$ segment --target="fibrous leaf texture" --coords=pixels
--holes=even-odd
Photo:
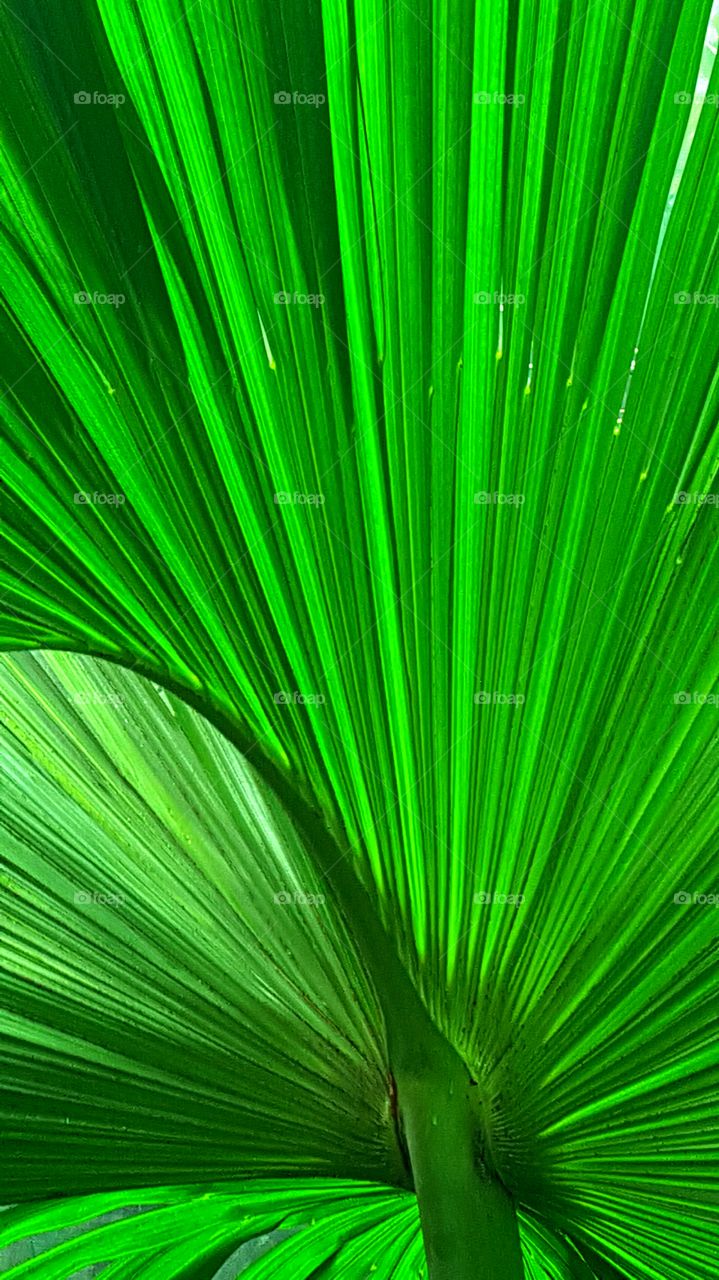
[[[368,898],[404,975],[476,1090],[481,1152],[518,1213],[526,1280],[711,1280],[719,1251],[717,1000],[717,470],[719,231],[716,204],[717,111],[709,57],[695,95],[709,12],[696,0],[293,0],[80,0],[74,5],[2,5],[3,129],[0,259],[4,385],[0,401],[2,848],[0,939],[2,1186],[4,1243],[133,1205],[144,1211],[85,1231],[7,1273],[61,1280],[100,1261],[109,1280],[208,1280],[244,1241],[277,1229],[291,1233],[242,1273],[250,1277],[420,1277],[426,1267],[412,1174],[391,1073],[393,1022],[346,899],[333,896],[329,848]]]

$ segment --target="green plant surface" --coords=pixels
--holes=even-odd
[[[153,1280],[211,1280],[221,1264],[237,1246],[263,1232],[280,1228],[291,1236],[241,1272],[251,1280],[268,1275],[302,1279],[315,1274],[315,1266],[334,1259],[355,1246],[383,1235],[382,1248],[391,1252],[395,1242],[402,1247],[392,1263],[375,1270],[382,1280],[393,1274],[416,1277],[416,1246],[420,1244],[415,1199],[404,1192],[352,1182],[296,1179],[271,1182],[256,1180],[250,1185],[228,1181],[224,1186],[154,1188],[140,1193],[144,1210],[117,1222],[93,1227],[91,1220],[111,1205],[120,1206],[120,1195],[79,1197],[72,1202],[74,1222],[88,1222],[88,1231],[7,1272],[8,1280],[38,1277],[42,1280],[65,1280],[78,1269],[100,1258],[109,1265],[103,1273],[115,1280],[133,1280],[140,1276]],[[43,1231],[68,1224],[67,1207],[42,1207],[32,1211],[15,1211],[0,1240],[25,1231]],[[415,1264],[397,1271],[394,1265],[406,1251]],[[271,1256],[273,1260],[269,1272],[265,1261]]]
[[[3,1030],[3,1086],[15,1120],[5,1124],[1,1193],[6,1201],[144,1184],[149,1180],[232,1177],[256,1171],[402,1179],[403,1170],[386,1101],[382,1019],[346,929],[319,889],[300,843],[271,796],[262,793],[238,753],[193,711],[132,674],[76,656],[4,658],[0,713],[3,724]]]
[[[7,1202],[122,1190],[132,1204],[146,1185],[288,1175],[368,1181],[374,1201],[280,1244],[255,1267],[312,1265],[317,1275],[413,1274],[417,1190],[431,1279],[518,1279],[522,1262],[498,1262],[471,1197],[507,1197],[527,1276],[711,1280],[717,1254],[717,1022],[716,628],[719,225],[716,215],[717,110],[691,106],[709,14],[696,0],[500,0],[324,0],[80,0],[72,12],[33,0],[0,10],[4,73],[0,264],[4,390],[0,400],[0,623],[3,763],[1,1112],[9,1162],[0,1175]],[[190,1276],[203,1220],[181,1202],[189,1239],[154,1264],[158,1277]],[[74,892],[110,890],[120,880],[133,911],[74,902]],[[207,1243],[232,1252],[231,1209],[218,1203]],[[327,911],[273,901],[283,890],[327,896]],[[440,1080],[442,1127],[456,1145],[429,1142]],[[116,1227],[131,1242],[142,1218]]]
[[[31,1201],[61,1192],[74,1198],[3,1214],[0,1242],[86,1221],[126,1204],[130,1185],[133,1204],[155,1204],[147,1179],[284,1175],[277,1191],[291,1194],[300,1175],[368,1177],[400,1187],[409,1178],[386,1087],[389,1056],[382,1014],[331,893],[317,895],[312,861],[277,803],[226,739],[181,700],[118,666],[63,653],[5,657],[0,675],[0,787],[3,796],[2,955],[0,974],[3,1160],[1,1195]],[[712,1229],[710,1151],[712,1057],[701,1000],[693,1001],[713,980],[710,910],[695,911],[695,928],[674,939],[672,978],[654,962],[644,999],[653,1001],[652,1037],[634,1027],[634,1058],[623,1066],[624,1096],[596,1108],[607,1130],[606,1149],[617,1154],[613,1181],[594,1186],[604,1150],[582,1178],[581,1156],[598,1145],[581,1114],[563,1146],[540,1134],[547,1164],[544,1187],[518,1194],[544,1225],[519,1218],[526,1269],[555,1262],[557,1277],[595,1275],[607,1280],[614,1272],[587,1270],[593,1248],[625,1259],[629,1275],[657,1275],[640,1255],[643,1238],[661,1249],[662,1195],[647,1203],[637,1172],[651,1173],[653,1157],[674,1155],[687,1226],[708,1236],[692,1253],[709,1267]],[[188,1240],[166,1264],[167,1278],[207,1243],[214,1268],[237,1247],[234,1210],[217,1237],[188,1214]],[[641,1076],[643,1063],[663,1054],[676,1064],[660,1094],[666,1113],[660,1147],[651,1096],[664,1082]],[[75,1270],[104,1258],[105,1234],[61,1246]],[[413,1036],[400,1068],[400,1097],[416,1088],[413,1071],[417,1042]],[[145,1259],[146,1242],[131,1220],[116,1224],[118,1238]],[[327,1244],[320,1226],[316,1238],[286,1244],[288,1261]],[[669,986],[684,969],[683,1043]],[[477,1091],[492,1101],[503,1077],[480,1074]],[[500,1132],[502,1160],[528,1137]],[[249,1226],[247,1239],[280,1225],[263,1219]],[[687,1115],[700,1116],[689,1141]],[[606,1074],[613,1060],[606,1047],[601,1056]],[[566,1229],[583,1245],[562,1244]],[[43,1256],[21,1265],[45,1268]],[[201,1199],[201,1185],[181,1194]],[[662,1265],[676,1265],[666,1245]],[[441,1081],[429,1100],[437,1108]],[[90,1201],[83,1193],[108,1188]]]
[[[124,1207],[123,1193],[76,1197],[72,1201],[19,1208],[5,1214],[0,1246],[31,1233],[39,1238],[59,1228],[86,1226],[84,1232],[6,1273],[8,1280],[62,1280],[89,1261],[101,1258],[108,1264],[103,1274],[115,1280],[135,1280],[148,1275],[152,1280],[213,1278],[219,1259],[262,1231],[281,1230],[287,1237],[240,1271],[247,1280],[303,1280],[317,1274],[324,1278],[367,1276],[374,1280],[422,1280],[425,1270],[415,1197],[395,1189],[352,1182],[295,1179],[272,1182],[255,1178],[251,1183],[143,1188],[138,1195],[144,1208],[117,1222],[97,1224],[98,1216]],[[616,1274],[610,1268],[591,1271],[569,1243],[555,1237],[531,1217],[519,1216],[528,1280],[613,1280]]]

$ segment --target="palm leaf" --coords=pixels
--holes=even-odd
[[[33,3],[24,24],[3,10],[10,124],[0,266],[7,313],[8,388],[1,404],[7,558],[1,638],[6,648],[74,648],[137,670],[205,710],[291,808],[316,875],[341,857],[359,873],[434,1019],[477,1080],[485,1143],[511,1196],[631,1277],[710,1276],[716,1249],[717,1062],[708,1022],[717,980],[716,926],[708,903],[675,901],[716,890],[716,824],[711,807],[717,650],[707,604],[716,575],[715,484],[718,386],[715,308],[691,300],[719,294],[713,165],[718,114],[702,110],[688,155],[681,152],[708,14],[696,1],[585,6],[564,0],[478,5],[286,3],[269,13],[245,0],[193,4],[83,0],[76,30]],[[73,102],[76,91],[124,92],[118,110]],[[126,294],[122,307],[74,305],[78,290]],[[275,304],[277,292],[325,297],[322,306]],[[666,231],[665,205],[680,154],[684,168]],[[123,504],[74,503],[76,492],[125,497]],[[284,92],[324,96],[323,104],[275,102]],[[322,495],[323,503],[276,503],[276,494]],[[152,1167],[159,1177],[190,1173],[180,1165]]]
[[[238,1247],[263,1233],[274,1232],[284,1237],[240,1270],[247,1280],[286,1279],[372,1276],[372,1280],[415,1280],[425,1274],[415,1197],[388,1187],[317,1179],[271,1181],[255,1178],[251,1183],[227,1182],[221,1185],[142,1188],[120,1221],[103,1220],[126,1206],[122,1193],[77,1197],[72,1200],[19,1208],[3,1214],[0,1247],[30,1236],[41,1242],[39,1255],[6,1271],[7,1280],[22,1280],[37,1276],[44,1280],[66,1280],[69,1273],[102,1260],[113,1280],[133,1280],[137,1274],[156,1280],[198,1280],[215,1276],[218,1257],[229,1258]],[[589,1267],[575,1250],[527,1215],[520,1220],[528,1280],[612,1280],[613,1273],[601,1265]],[[77,1233],[60,1244],[44,1244],[43,1238],[59,1230]]]
[[[331,900],[319,892],[306,856],[292,829],[234,750],[194,712],[132,674],[75,656],[4,658],[0,688],[3,862],[0,880],[0,1002],[3,1012],[1,1109],[5,1153],[0,1192],[5,1201],[143,1184],[150,1180],[296,1171],[404,1178],[385,1087],[386,1059],[382,1018],[353,946]]]
[[[262,1256],[241,1272],[251,1280],[266,1274],[302,1277],[313,1275],[319,1239],[325,1257],[343,1254],[355,1241],[375,1235],[380,1225],[391,1235],[403,1235],[420,1245],[415,1199],[392,1189],[360,1184],[297,1179],[278,1182],[258,1179],[247,1185],[229,1181],[221,1187],[169,1187],[140,1191],[141,1210],[118,1221],[96,1223],[100,1216],[119,1207],[121,1197],[102,1195],[79,1197],[70,1202],[10,1212],[0,1240],[19,1239],[26,1232],[36,1233],[84,1223],[86,1230],[5,1272],[9,1280],[65,1280],[83,1267],[104,1261],[113,1280],[133,1280],[138,1273],[152,1280],[212,1280],[221,1264],[242,1244],[267,1231],[289,1232],[296,1270],[266,1270]],[[417,1276],[415,1267],[397,1272],[398,1277]],[[265,1256],[274,1258],[285,1246],[280,1243]],[[378,1272],[381,1280],[393,1273],[386,1270]]]

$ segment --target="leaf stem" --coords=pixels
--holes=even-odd
[[[399,1071],[397,1082],[399,1104],[409,1151],[419,1208],[430,1280],[523,1280],[524,1272],[515,1207],[504,1185],[485,1167],[479,1150],[477,1120],[469,1075],[450,1045],[437,1034],[437,1041],[420,1071]]]
[[[160,681],[212,720],[254,766],[289,812],[320,875],[327,881],[374,984],[385,1020],[390,1070],[396,1082],[399,1120],[408,1148],[427,1257],[429,1280],[525,1280],[515,1206],[506,1188],[489,1164],[489,1135],[485,1133],[477,1096],[466,1065],[432,1020],[385,929],[377,907],[356,873],[356,857],[348,846],[343,848],[315,810],[254,744],[244,743],[231,719],[165,677]]]

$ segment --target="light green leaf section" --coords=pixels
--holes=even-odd
[[[110,1223],[98,1223],[98,1218],[125,1205],[122,1193],[89,1196],[9,1211],[0,1218],[0,1250],[32,1234],[42,1247],[44,1233],[85,1225],[85,1231],[60,1245],[45,1247],[37,1256],[2,1273],[9,1280],[66,1280],[81,1268],[105,1262],[102,1274],[116,1280],[212,1280],[222,1263],[240,1244],[270,1231],[288,1232],[286,1237],[240,1271],[245,1280],[425,1280],[426,1274],[416,1201],[409,1193],[371,1184],[298,1178],[293,1180],[232,1182],[221,1185],[147,1188],[137,1191],[132,1215]],[[614,1280],[615,1273],[585,1262],[574,1248],[530,1217],[519,1218],[528,1280]]]
[[[288,1231],[292,1236],[241,1271],[250,1280],[264,1276],[310,1278],[324,1257],[345,1268],[326,1272],[358,1277],[362,1273],[353,1267],[353,1247],[361,1243],[376,1248],[383,1233],[388,1250],[401,1241],[393,1266],[376,1270],[380,1278],[417,1276],[419,1267],[408,1268],[401,1259],[405,1253],[416,1259],[421,1244],[415,1198],[397,1190],[368,1184],[300,1179],[280,1181],[228,1182],[225,1186],[155,1188],[138,1192],[134,1203],[144,1208],[119,1221],[97,1225],[92,1220],[121,1205],[120,1195],[89,1196],[3,1215],[0,1247],[26,1236],[86,1223],[85,1232],[3,1273],[10,1280],[66,1280],[82,1268],[105,1261],[112,1280],[133,1280],[140,1274],[148,1280],[210,1280],[240,1244],[272,1230]],[[285,1244],[294,1244],[291,1255],[296,1270],[291,1271]]]
[[[123,669],[67,654],[5,656],[0,665],[1,812],[0,911],[0,1095],[4,1151],[0,1195],[7,1201],[165,1180],[169,1175],[214,1178],[275,1171],[403,1177],[387,1101],[382,1022],[361,965],[332,900],[323,891],[290,825],[231,745],[184,704]]]

